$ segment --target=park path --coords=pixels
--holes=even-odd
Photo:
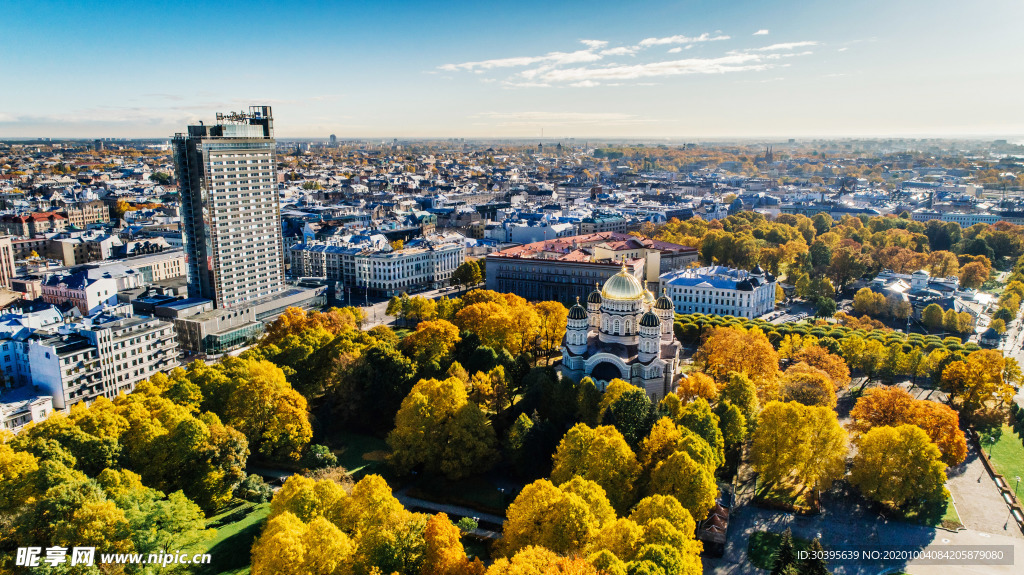
[[[820,536],[826,550],[845,545],[880,549],[911,546],[920,549],[945,545],[1012,545],[1017,558],[1024,557],[1024,539],[989,534],[967,529],[955,533],[877,517],[866,516],[864,512],[839,506],[833,501],[821,516],[801,517],[786,513],[746,506],[736,509],[731,517],[725,557],[718,559],[703,559],[704,573],[708,575],[764,575],[768,572],[757,568],[747,560],[746,549],[749,538],[754,532],[766,530],[778,532],[791,528],[795,536],[808,539]],[[876,575],[908,569],[915,575],[1020,575],[1019,558],[1016,565],[923,565],[916,561],[901,564],[870,561],[829,563],[834,575]]]
[[[435,513],[441,512],[446,513],[453,522],[462,517],[469,517],[495,525],[502,526],[506,518],[482,512],[466,507],[438,503],[410,496],[406,492],[405,488],[393,492],[394,497],[408,509],[422,509]],[[468,533],[481,538],[494,540],[501,538],[501,531],[478,528]]]
[[[1024,540],[1024,535],[1010,518],[1008,506],[1002,498],[995,483],[983,464],[973,441],[968,441],[968,453],[964,463],[956,467],[947,469],[948,479],[947,486],[953,496],[961,521],[966,528],[984,533],[1002,535]]]

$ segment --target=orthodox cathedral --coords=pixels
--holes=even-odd
[[[607,280],[602,288],[597,289],[588,296],[585,309],[578,301],[569,311],[566,334],[562,348],[562,374],[577,380],[589,375],[602,391],[611,379],[619,378],[643,389],[656,402],[675,390],[680,368],[680,345],[673,333],[674,305],[664,294],[658,299],[622,266],[621,271]]]

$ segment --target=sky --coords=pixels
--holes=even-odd
[[[404,137],[629,138],[673,139],[827,137],[1015,137],[1024,133],[1024,3],[1019,0],[701,1],[518,0],[513,2],[310,1],[122,2],[36,0],[6,3],[0,25],[0,137],[169,137],[191,123],[252,105],[272,105],[278,137],[400,138]]]

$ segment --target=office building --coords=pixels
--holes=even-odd
[[[188,262],[189,296],[212,300],[217,309],[240,307],[282,291],[284,279],[283,249],[272,114],[269,106],[249,107],[249,112],[218,114],[216,125],[189,125],[187,134],[176,134],[172,141],[182,206],[185,251]]]

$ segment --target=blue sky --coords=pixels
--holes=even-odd
[[[857,2],[721,1],[368,2],[101,2],[8,2],[0,22],[0,74],[0,137],[166,137],[193,121],[252,104],[272,104],[279,137],[537,137],[627,137],[702,138],[836,136],[1015,136],[1024,133],[1024,33],[1024,4],[1018,0],[872,0]]]

